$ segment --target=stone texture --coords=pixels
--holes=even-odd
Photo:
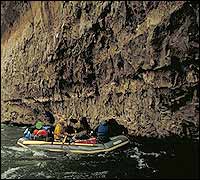
[[[164,1],[81,1],[40,1],[5,2],[1,2],[1,64],[2,78],[1,84],[2,122],[31,124],[40,117],[45,108],[50,109],[53,113],[60,112],[68,117],[72,115],[77,118],[85,115],[89,118],[92,127],[96,126],[101,119],[106,119],[114,115],[119,123],[125,126],[128,130],[129,134],[138,136],[159,137],[169,136],[173,134],[190,136],[198,133],[199,121],[199,90],[198,86],[199,78],[198,72],[199,68],[199,7],[198,3],[179,1],[170,2]],[[191,131],[186,130],[192,127]]]

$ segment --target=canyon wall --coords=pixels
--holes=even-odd
[[[42,114],[47,109],[55,113],[59,112],[67,117],[71,116],[78,118],[84,116],[89,117],[91,127],[96,126],[100,120],[109,118],[114,116],[118,123],[126,127],[130,135],[154,137],[163,137],[175,134],[181,136],[189,136],[198,135],[199,129],[199,6],[197,2],[176,1],[172,2],[162,1],[79,1],[3,1],[1,5],[1,121],[5,123],[22,124],[33,124]]]

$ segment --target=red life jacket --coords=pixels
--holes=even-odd
[[[45,130],[44,129],[40,130],[35,129],[33,132],[34,135],[39,136],[48,136],[48,132]]]

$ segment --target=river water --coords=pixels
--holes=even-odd
[[[51,152],[35,151],[31,151],[18,146],[16,143],[17,139],[21,137],[26,127],[19,127],[1,124],[1,179],[46,179],[50,178],[61,179],[96,179],[101,178],[109,179],[107,178],[128,179],[142,179],[147,178],[151,179],[164,178],[179,178],[183,179],[186,178],[195,179],[199,178],[199,146],[198,148],[199,142],[194,142],[187,140],[179,140],[175,139],[159,141],[154,139],[131,139],[130,144],[112,152],[96,154],[94,155],[85,155],[67,154]]]

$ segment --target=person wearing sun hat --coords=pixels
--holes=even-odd
[[[95,128],[95,132],[97,137],[97,143],[105,143],[109,141],[110,140],[109,137],[109,130],[108,121],[106,120],[102,120],[99,125]]]
[[[47,132],[46,131],[42,129],[44,125],[44,123],[42,121],[38,120],[35,125],[35,130],[33,132],[34,137],[36,138],[36,136],[47,136]]]
[[[79,123],[77,119],[72,115],[68,118],[67,123],[67,128],[66,126],[65,130],[68,136],[73,136],[76,132],[76,130],[79,125]]]
[[[40,128],[41,130],[44,124],[42,121],[37,121],[35,125],[36,129],[40,130]]]
[[[60,114],[56,114],[58,120],[55,125],[54,134],[54,139],[55,141],[59,141],[64,135],[65,133],[65,129],[67,126],[67,122],[65,116]]]
[[[75,134],[72,139],[75,140],[80,139],[80,140],[84,139],[88,139],[90,136],[91,129],[88,123],[88,121],[86,117],[81,117],[75,125]]]

